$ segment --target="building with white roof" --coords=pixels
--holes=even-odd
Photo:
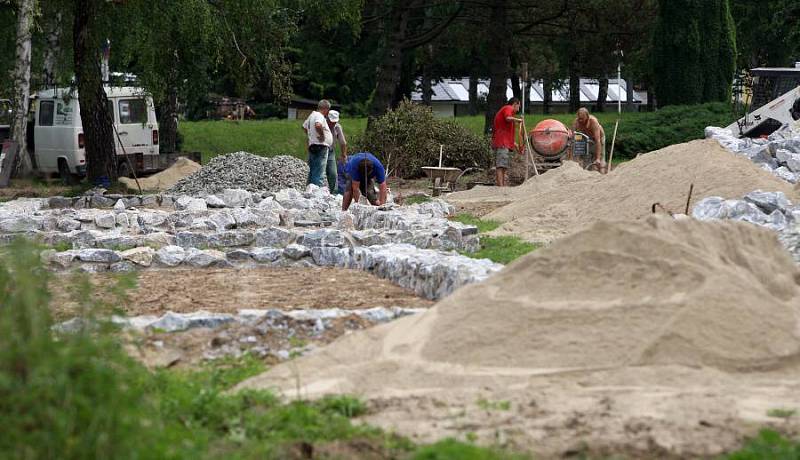
[[[437,116],[448,117],[467,115],[469,103],[469,77],[460,79],[447,79],[436,83],[432,85],[431,107]],[[627,84],[626,80],[609,79],[608,94],[605,103],[609,106],[617,104],[620,99],[624,105],[628,102]],[[599,82],[594,79],[580,79],[580,99],[582,104],[588,105],[596,102],[599,91]],[[551,112],[564,112],[568,110],[569,102],[569,89],[567,85],[561,88],[553,88],[551,102]],[[527,90],[529,96],[525,106],[530,108],[534,111],[542,107],[544,100],[544,93],[541,81],[535,81]],[[489,91],[489,80],[479,80],[477,87],[478,97],[485,99]],[[634,102],[637,111],[640,106],[647,104],[647,92],[634,91]],[[418,81],[417,88],[412,94],[411,101],[422,103],[422,92]],[[513,97],[512,83],[508,79],[506,94],[507,99]]]

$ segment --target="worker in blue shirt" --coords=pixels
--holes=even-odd
[[[347,175],[347,180],[344,193],[342,209],[346,211],[352,202],[358,202],[361,194],[366,196],[370,204],[378,206],[385,204],[387,199],[387,189],[385,169],[379,160],[370,153],[363,152],[348,156],[345,171]],[[379,186],[378,196],[377,197],[374,186],[376,182]]]

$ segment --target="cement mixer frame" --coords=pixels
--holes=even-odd
[[[526,150],[528,150],[528,155],[525,162],[530,161],[536,174],[561,166],[565,158],[569,161],[574,161],[578,163],[582,169],[591,170],[597,170],[598,166],[594,161],[594,148],[595,142],[590,136],[583,132],[568,130],[570,134],[563,150],[557,154],[553,155],[544,155],[534,148],[533,133],[533,129],[527,136]]]

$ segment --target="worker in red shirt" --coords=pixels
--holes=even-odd
[[[522,123],[522,119],[515,116],[519,110],[521,104],[519,98],[512,98],[507,105],[503,106],[497,113],[493,122],[492,145],[496,158],[496,185],[501,187],[506,186],[506,172],[510,165],[512,150],[519,150],[518,146],[515,139],[516,135],[515,123]]]

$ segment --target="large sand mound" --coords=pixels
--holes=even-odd
[[[138,178],[139,184],[144,191],[163,191],[167,190],[180,180],[188,176],[201,169],[201,165],[184,157],[179,157],[175,163],[165,170],[147,177]],[[131,190],[138,190],[136,182],[133,178],[122,177],[118,180]]]
[[[753,190],[782,191],[795,202],[800,195],[790,184],[773,176],[745,158],[733,155],[713,140],[700,140],[672,146],[643,155],[623,165],[605,176],[580,170],[575,163],[567,162],[560,168],[530,179],[519,187],[502,189],[483,187],[450,195],[447,200],[470,209],[483,209],[488,206],[497,208],[485,217],[505,222],[495,233],[518,235],[528,240],[548,243],[558,238],[571,234],[601,219],[622,220],[640,219],[651,213],[651,206],[657,202],[673,212],[684,212],[690,185],[694,183],[693,202],[709,196],[720,196],[726,198],[740,198]]]
[[[634,366],[699,366],[725,372],[744,372],[759,369],[779,369],[794,362],[800,351],[800,272],[771,232],[738,222],[703,222],[652,217],[638,222],[600,222],[588,229],[522,258],[485,282],[460,289],[427,312],[345,338],[315,354],[281,366],[243,383],[241,387],[277,387],[291,393],[298,388],[303,395],[317,395],[329,392],[351,392],[370,395],[401,395],[456,388],[478,388],[484,381],[527,376],[630,368]]]

